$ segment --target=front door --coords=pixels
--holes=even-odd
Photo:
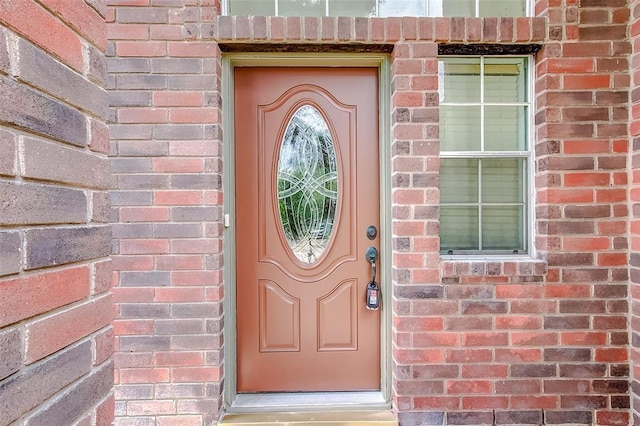
[[[235,133],[237,301],[237,392],[351,391],[380,389],[380,310],[369,310],[365,305],[367,286],[372,276],[372,266],[364,255],[369,247],[379,248],[379,230],[378,75],[376,68],[235,68]]]

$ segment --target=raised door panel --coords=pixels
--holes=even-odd
[[[275,283],[265,280],[260,280],[259,284],[260,292],[259,308],[260,330],[260,352],[300,351],[300,300],[290,295],[283,290]]]
[[[340,284],[328,295],[318,300],[318,351],[345,350],[357,350],[357,321],[358,317],[357,306],[357,282],[353,279]]]

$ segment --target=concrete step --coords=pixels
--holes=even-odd
[[[258,425],[269,425],[322,426],[334,425],[335,426],[398,426],[398,422],[393,412],[389,410],[364,410],[360,411],[354,410],[349,411],[297,412],[272,412],[250,413],[229,413],[225,415],[219,425],[245,426]]]

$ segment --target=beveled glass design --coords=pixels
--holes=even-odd
[[[329,128],[324,118],[316,108],[306,104],[295,111],[286,128],[279,154],[277,176],[277,195],[282,228],[288,244],[297,259],[306,264],[313,264],[320,258],[328,246],[334,227],[338,199],[339,177],[337,170],[336,152]]]

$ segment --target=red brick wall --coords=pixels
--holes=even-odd
[[[105,6],[99,1],[16,0],[0,4],[0,423],[57,424],[110,424],[113,418],[113,345],[111,280],[110,243],[111,239],[109,197],[110,172],[108,159],[107,96],[104,87],[107,77],[104,55],[106,44]]]
[[[630,181],[629,190],[630,220],[629,232],[630,252],[629,260],[630,278],[629,290],[631,303],[630,312],[630,348],[631,370],[631,400],[633,423],[640,424],[640,290],[640,213],[638,202],[640,202],[640,154],[640,46],[638,42],[640,34],[640,0],[631,0],[630,5],[630,19],[629,34],[631,38],[632,50],[630,59],[631,79],[630,103],[631,109],[629,126],[631,147],[630,152],[628,177]]]
[[[537,126],[537,244],[548,263],[548,275],[543,291],[545,314],[543,318],[547,337],[558,348],[546,349],[542,355],[557,362],[558,380],[542,380],[558,390],[557,409],[593,414],[593,424],[628,424],[628,323],[627,216],[628,92],[629,88],[628,57],[631,46],[626,37],[629,14],[626,1],[566,1],[538,2],[537,12],[549,17],[549,41],[538,56],[537,77],[538,103]]]
[[[156,416],[159,424],[209,424],[217,419],[221,407],[222,351],[222,257],[221,116],[219,51],[215,43],[196,40],[220,8],[208,2],[152,2],[158,6],[149,6],[149,1],[136,2],[111,0],[108,9],[108,55],[112,166],[116,188],[112,193],[114,248],[113,261],[117,284],[114,290],[117,318],[114,322],[116,337],[116,414],[133,423],[146,424]]]
[[[625,0],[539,0],[536,11],[542,18],[497,19],[363,18],[251,18],[215,17],[215,6],[169,6],[110,1],[109,63],[113,169],[117,177],[114,263],[118,278],[117,297],[116,414],[121,422],[183,421],[195,424],[215,419],[221,406],[223,296],[221,238],[221,172],[220,55],[215,40],[227,43],[300,43],[360,45],[364,43],[392,45],[391,147],[393,238],[392,365],[393,406],[403,424],[629,424],[627,326],[627,126],[629,77],[627,56],[631,47],[626,37],[628,14]],[[518,261],[443,261],[439,254],[439,172],[437,65],[438,43],[544,44],[535,58],[536,257]]]

